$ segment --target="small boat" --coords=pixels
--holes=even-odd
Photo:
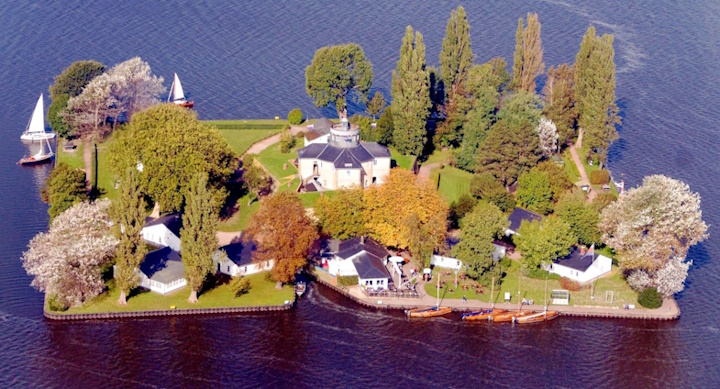
[[[41,94],[36,104],[36,106],[25,130],[20,138],[23,141],[29,141],[53,139],[57,135],[53,132],[46,132],[45,129],[43,95]]]
[[[170,88],[170,92],[167,101],[185,107],[190,108],[194,106],[194,102],[186,100],[182,85],[177,74],[178,73],[174,73],[174,79],[172,84]]]
[[[519,324],[526,324],[535,323],[552,320],[558,317],[561,313],[554,311],[545,311],[543,312],[537,313],[530,315],[522,317],[515,318],[514,321]]]
[[[306,289],[306,283],[301,281],[297,281],[295,287],[296,285],[296,292],[297,296],[301,296],[305,293]]]
[[[448,307],[432,307],[430,308],[417,308],[405,311],[407,316],[413,318],[421,318],[436,317],[448,314],[452,312],[452,308]]]
[[[462,320],[469,321],[478,321],[483,320],[488,321],[491,315],[496,315],[507,312],[506,310],[498,309],[491,308],[491,309],[484,310],[466,313],[462,315]]]
[[[25,165],[37,164],[48,161],[54,156],[53,152],[48,139],[45,139],[45,143],[46,143],[49,151],[45,152],[42,142],[40,146],[40,151],[34,155],[29,156],[23,158],[18,161],[18,164]]]
[[[526,316],[530,315],[534,313],[533,311],[509,311],[504,313],[500,313],[496,315],[491,315],[487,318],[491,321],[496,322],[514,322],[517,318]]]

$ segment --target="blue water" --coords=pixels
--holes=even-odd
[[[310,3],[217,1],[149,2],[9,1],[0,3],[0,107],[0,250],[0,386],[26,387],[135,386],[166,387],[195,386],[449,386],[674,387],[720,387],[716,362],[720,356],[720,311],[714,299],[720,283],[718,234],[720,199],[714,187],[720,180],[720,164],[716,155],[720,98],[720,3],[708,1],[505,2],[487,1],[465,4],[478,63],[500,55],[511,61],[517,19],[530,11],[539,13],[546,65],[572,62],[588,24],[615,36],[618,99],[623,120],[619,141],[610,150],[610,166],[614,175],[635,187],[646,174],[662,173],[683,180],[702,196],[705,221],[711,224],[709,240],[689,251],[693,262],[685,291],[676,297],[683,313],[681,319],[671,323],[574,319],[566,318],[531,328],[463,324],[450,318],[412,323],[398,315],[361,309],[325,289],[311,289],[295,310],[282,314],[92,322],[68,324],[48,322],[42,318],[42,295],[31,288],[18,258],[30,237],[47,227],[46,206],[40,202],[38,188],[48,168],[19,168],[14,163],[27,151],[17,138],[27,122],[39,93],[46,93],[53,77],[75,60],[91,58],[111,65],[138,55],[167,80],[177,71],[201,119],[273,117],[298,106],[311,116],[333,115],[334,109],[316,109],[304,91],[304,71],[317,47],[353,41],[362,45],[376,72],[373,88],[389,96],[390,79],[406,24],[424,33],[429,65],[436,65],[447,18],[457,3],[400,1],[314,2]]]

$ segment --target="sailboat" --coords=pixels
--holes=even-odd
[[[494,283],[495,279],[493,276],[491,287],[490,300],[491,308],[483,310],[466,313],[461,316],[462,320],[470,321],[489,320],[490,316],[494,314],[506,313],[506,310],[499,309],[495,309],[493,300],[494,290]]]
[[[558,317],[560,313],[556,311],[548,311],[547,296],[547,277],[546,275],[545,296],[545,308],[543,312],[536,313],[531,315],[516,318],[514,321],[520,324],[527,324],[540,322],[552,320]]]
[[[194,102],[186,100],[182,85],[177,74],[178,73],[174,73],[174,79],[172,84],[170,88],[170,92],[168,97],[168,101],[181,106],[184,107],[190,108],[194,106]]]
[[[45,129],[44,114],[43,95],[41,94],[28,124],[20,139],[24,141],[28,141],[52,139],[57,135],[53,132],[46,132]]]
[[[452,312],[452,308],[448,307],[440,307],[439,304],[440,278],[440,274],[438,273],[437,293],[436,306],[429,308],[417,308],[404,311],[408,317],[419,318],[435,317],[444,315],[448,314]]]
[[[521,274],[519,274],[518,279],[518,312],[511,311],[495,314],[489,315],[488,319],[494,322],[516,322],[517,318],[527,316],[532,314],[532,311],[522,311],[522,301],[520,298],[521,294],[520,285]]]
[[[49,142],[49,139],[45,138],[44,140],[48,149],[46,153],[42,141],[41,143],[39,152],[33,155],[26,157],[22,158],[17,164],[25,165],[36,164],[48,161],[54,156],[54,154]]]

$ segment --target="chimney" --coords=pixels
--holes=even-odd
[[[364,244],[365,242],[365,237],[363,236],[361,236],[361,241],[360,239],[361,244]]]
[[[586,254],[586,250],[587,250],[585,246],[581,246],[580,248],[581,252],[581,255],[585,255]]]

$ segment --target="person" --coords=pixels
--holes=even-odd
[[[466,302],[466,295],[463,295],[463,304],[467,303]]]

